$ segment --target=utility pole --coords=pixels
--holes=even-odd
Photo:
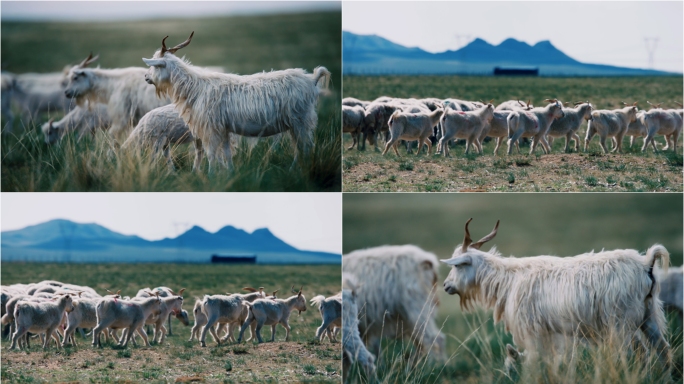
[[[657,47],[657,44],[659,40],[659,37],[644,37],[644,39],[648,55],[649,68],[654,70],[654,54]]]

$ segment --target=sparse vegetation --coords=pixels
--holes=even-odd
[[[249,342],[238,345],[228,343],[217,346],[211,337],[207,335],[207,347],[202,349],[197,341],[189,342],[190,328],[173,319],[173,332],[162,345],[153,344],[151,348],[144,347],[140,339],[137,348],[131,344],[125,349],[115,349],[112,340],[101,349],[94,349],[90,346],[91,338],[84,339],[76,332],[78,348],[68,347],[60,351],[53,347],[44,354],[38,342],[32,342],[29,352],[6,351],[10,343],[2,339],[2,383],[85,382],[137,382],[141,381],[164,382],[188,382],[200,380],[206,382],[221,382],[225,379],[236,382],[255,381],[300,382],[312,379],[312,370],[317,382],[340,382],[341,368],[341,343],[310,343],[322,321],[317,309],[290,316],[292,331],[289,342],[284,342],[285,332],[281,325],[277,327],[275,343],[253,344]],[[105,289],[122,289],[122,294],[133,295],[141,288],[159,286],[186,287],[184,307],[189,313],[191,326],[194,297],[225,292],[238,292],[245,286],[263,286],[281,290],[285,297],[291,284],[301,284],[307,299],[319,294],[327,296],[336,294],[340,288],[340,266],[204,265],[146,264],[42,264],[2,263],[1,277],[4,284],[52,279],[90,286],[103,294]],[[270,327],[266,326],[261,332],[265,339],[270,339]]]

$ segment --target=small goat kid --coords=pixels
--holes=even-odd
[[[286,330],[286,336],[285,341],[289,341],[290,329],[288,321],[292,310],[295,309],[300,313],[307,310],[306,299],[302,292],[301,288],[297,293],[292,286],[291,291],[297,294],[287,299],[260,299],[256,300],[252,303],[245,303],[249,308],[249,315],[246,321],[242,326],[237,342],[241,342],[245,330],[249,327],[252,322],[256,322],[256,335],[259,343],[264,343],[260,332],[263,325],[270,325],[272,333],[271,338],[272,343],[275,339],[275,332],[277,324],[281,324]]]

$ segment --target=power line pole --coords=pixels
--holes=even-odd
[[[649,67],[650,69],[654,69],[654,54],[657,47],[657,44],[659,40],[659,37],[644,37],[644,39],[646,47],[648,54]]]

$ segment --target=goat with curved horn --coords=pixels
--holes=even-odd
[[[81,68],[85,68],[86,67],[90,64],[98,60],[99,58],[99,54],[94,57],[93,56],[92,52],[90,52],[89,56],[82,61],[78,66]]]

